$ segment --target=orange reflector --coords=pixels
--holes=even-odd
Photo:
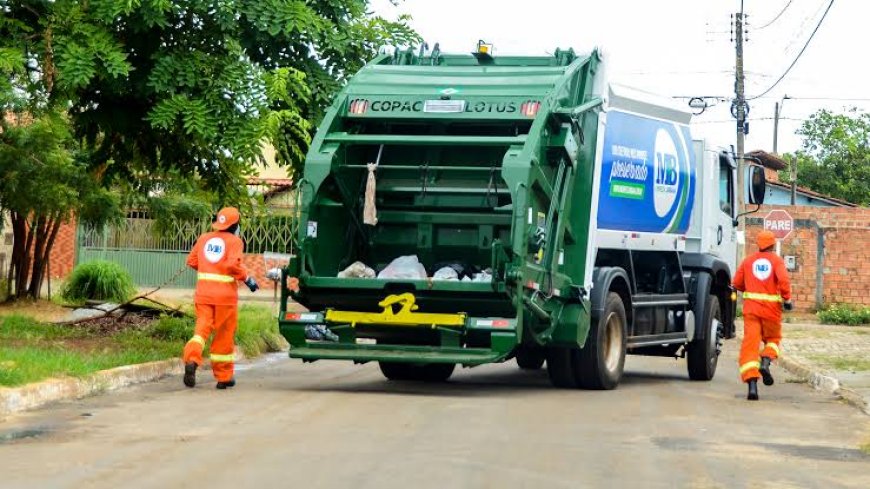
[[[348,111],[350,114],[359,115],[365,114],[368,108],[368,101],[364,99],[355,99],[350,102],[349,109]]]
[[[501,328],[510,326],[509,325],[509,321],[505,320],[495,320],[492,322],[492,326]]]
[[[298,313],[289,313],[289,312],[285,314],[285,320],[299,320],[301,315]]]
[[[526,101],[521,106],[521,112],[524,116],[529,117],[535,117],[540,107],[540,102],[536,101]]]

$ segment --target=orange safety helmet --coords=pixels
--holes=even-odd
[[[240,214],[237,208],[231,207],[226,207],[220,210],[215,220],[212,224],[212,229],[216,231],[224,231],[240,221]]]
[[[776,239],[774,235],[771,231],[767,230],[763,230],[757,235],[756,242],[760,250],[765,250],[775,245]]]

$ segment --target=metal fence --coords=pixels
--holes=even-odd
[[[115,262],[125,267],[133,276],[135,283],[140,286],[155,286],[162,285],[184,267],[187,255],[200,234],[210,229],[210,220],[194,222],[176,222],[162,225],[151,219],[137,217],[125,219],[113,225],[98,227],[80,225],[78,236],[77,263],[101,259]],[[260,215],[242,219],[241,237],[245,243],[245,254],[283,253],[291,254],[295,246],[297,219],[294,213],[286,211],[281,213]],[[195,275],[191,270],[181,274],[170,287],[192,287],[195,283]]]

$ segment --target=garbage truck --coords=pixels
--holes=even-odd
[[[672,100],[607,82],[604,59],[598,50],[583,54],[564,49],[545,56],[496,56],[484,45],[470,53],[453,54],[407,50],[379,55],[356,74],[334,100],[313,138],[298,185],[299,233],[292,260],[283,271],[279,331],[290,343],[289,357],[305,361],[344,360],[358,363],[377,362],[387,380],[447,381],[456,368],[513,360],[523,369],[546,368],[553,386],[568,388],[613,389],[620,383],[627,354],[686,358],[689,379],[712,380],[723,340],[734,336],[736,298],[730,286],[737,250],[737,167],[733,150],[691,138],[691,113]],[[749,200],[763,200],[764,173],[751,170]],[[304,306],[305,312],[287,306],[293,301]]]

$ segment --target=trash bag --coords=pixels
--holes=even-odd
[[[472,279],[472,282],[491,283],[493,279],[490,268],[479,273],[475,273]]]
[[[439,271],[446,267],[452,268],[456,273],[458,278],[463,277],[467,272],[467,267],[459,262],[440,262],[435,264],[434,269]]]
[[[419,261],[416,255],[404,256],[395,259],[385,268],[378,274],[377,278],[382,279],[399,279],[426,280],[428,277],[425,267]]]
[[[325,341],[336,342],[339,340],[338,336],[329,330],[326,326],[317,324],[319,325],[306,325],[305,332],[306,339],[317,341]]]
[[[459,281],[459,275],[455,269],[449,266],[440,268],[433,276],[433,280],[448,281]]]
[[[337,278],[360,278],[371,279],[376,277],[375,271],[361,262],[357,261],[339,273]]]

